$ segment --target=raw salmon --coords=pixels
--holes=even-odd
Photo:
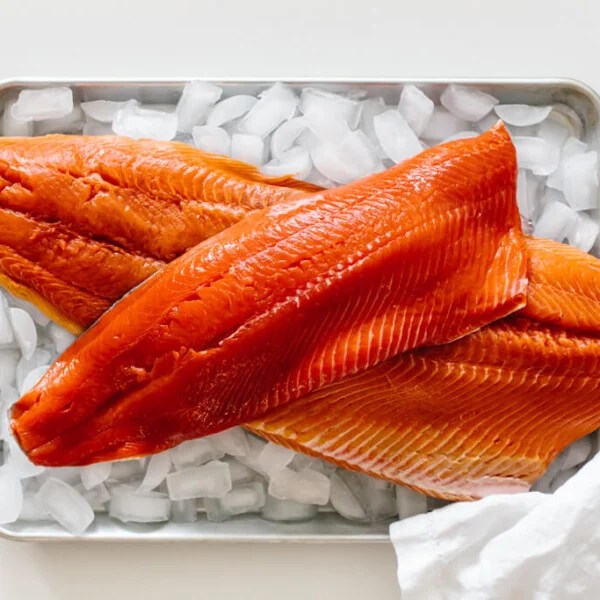
[[[98,137],[52,135],[38,138],[0,138],[0,276],[10,291],[31,300],[75,333],[90,324],[125,292],[138,284],[164,264],[198,243],[237,222],[250,211],[318,191],[317,186],[287,178],[265,178],[251,166],[220,156],[211,155],[184,144],[131,139],[112,136]]]
[[[600,427],[600,410],[597,403],[600,386],[600,261],[574,248],[554,242],[531,238],[527,239],[529,289],[527,306],[516,314],[453,343],[430,349],[420,349],[394,358],[369,371],[343,381],[273,411],[249,426],[251,430],[279,444],[443,498],[465,500],[496,493],[524,491],[545,472],[550,461],[570,443]],[[537,317],[537,322],[523,317]]]
[[[501,124],[479,137],[435,147],[406,162],[355,183],[254,212],[249,217],[185,253],[124,298],[68,349],[35,387],[13,409],[13,432],[34,463],[50,465],[80,464],[143,455],[247,421],[310,392],[367,369],[405,350],[455,340],[525,305],[526,259],[515,198],[516,154],[506,129]]]
[[[548,240],[536,238],[527,238],[528,258],[528,277],[529,281],[527,305],[521,311],[522,315],[541,322],[554,324],[574,330],[600,333],[600,260],[573,247]]]
[[[600,427],[600,411],[597,404],[600,385],[600,338],[519,319],[509,318],[448,345],[418,350],[398,356],[368,371],[346,379],[269,413],[251,424],[250,430],[277,443],[333,462],[345,468],[357,470],[407,486],[430,495],[451,500],[476,499],[490,494],[526,491],[544,472],[552,459],[571,442]]]

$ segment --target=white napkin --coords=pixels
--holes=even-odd
[[[489,599],[514,600],[600,599],[600,453],[553,494],[531,493],[491,496],[480,501],[456,503],[440,509],[392,524],[390,531],[398,562],[398,578],[402,593],[402,600],[485,600]]]

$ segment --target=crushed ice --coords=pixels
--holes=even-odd
[[[69,87],[31,89],[5,99],[1,123],[3,136],[26,136],[53,133],[116,134],[165,140],[179,139],[209,152],[230,156],[254,164],[269,176],[292,175],[326,187],[347,183],[410,157],[432,144],[476,135],[503,117],[511,132],[518,152],[518,205],[526,229],[537,235],[568,243],[595,253],[600,227],[598,220],[598,154],[583,141],[584,126],[578,115],[566,105],[537,106],[500,103],[494,96],[469,86],[451,85],[444,89],[438,104],[416,85],[404,85],[395,98],[337,93],[311,86],[298,91],[278,82],[257,95],[228,94],[226,88],[198,80],[185,86],[177,104],[144,104],[137,98],[117,102],[100,98],[78,103]],[[30,462],[10,435],[7,414],[8,407],[37,382],[51,363],[73,342],[74,337],[35,308],[0,289],[0,524],[56,521],[73,534],[82,534],[101,512],[120,522],[158,523],[170,520],[188,523],[204,518],[220,521],[250,514],[272,521],[292,522],[312,520],[321,510],[334,511],[349,521],[368,523],[392,517],[408,518],[443,504],[414,491],[342,469],[264,441],[238,428],[189,442],[148,458],[74,468],[40,468]],[[595,433],[572,444],[555,460],[534,489],[552,493],[597,451],[598,440]]]

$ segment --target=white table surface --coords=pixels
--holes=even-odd
[[[251,77],[398,77],[563,76],[578,78],[600,90],[599,48],[600,4],[597,0],[341,0],[101,0],[0,0],[0,79],[31,76],[44,77]],[[294,599],[386,599],[400,596],[395,579],[395,562],[391,545],[169,545],[17,544],[0,540],[0,600],[82,600],[179,598]]]

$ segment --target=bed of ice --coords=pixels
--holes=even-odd
[[[524,227],[535,235],[563,241],[596,254],[598,233],[598,155],[582,140],[583,128],[579,117],[566,106],[501,105],[493,96],[469,87],[449,85],[436,103],[413,85],[403,86],[394,105],[365,94],[341,95],[310,87],[297,92],[279,82],[255,96],[235,95],[226,97],[221,87],[205,82],[192,82],[186,85],[177,105],[145,105],[136,100],[75,102],[71,89],[62,87],[27,90],[5,102],[2,120],[3,136],[24,136],[54,133],[114,134],[180,141],[255,164],[266,175],[292,174],[326,187],[340,185],[386,168],[440,142],[478,134],[502,118],[509,127],[519,156],[518,201]],[[74,534],[84,533],[99,512],[124,523],[192,522],[201,519],[221,521],[245,514],[259,514],[266,520],[288,522],[311,520],[320,511],[335,511],[347,520],[363,523],[418,514],[444,504],[407,489],[349,471],[266,442],[238,428],[185,443],[169,451],[148,458],[74,468],[40,468],[29,461],[9,434],[7,411],[11,404],[40,378],[53,360],[74,340],[72,336],[28,304],[0,290],[0,523],[55,521]],[[598,450],[595,433],[573,444],[555,460],[534,489],[552,493]]]

